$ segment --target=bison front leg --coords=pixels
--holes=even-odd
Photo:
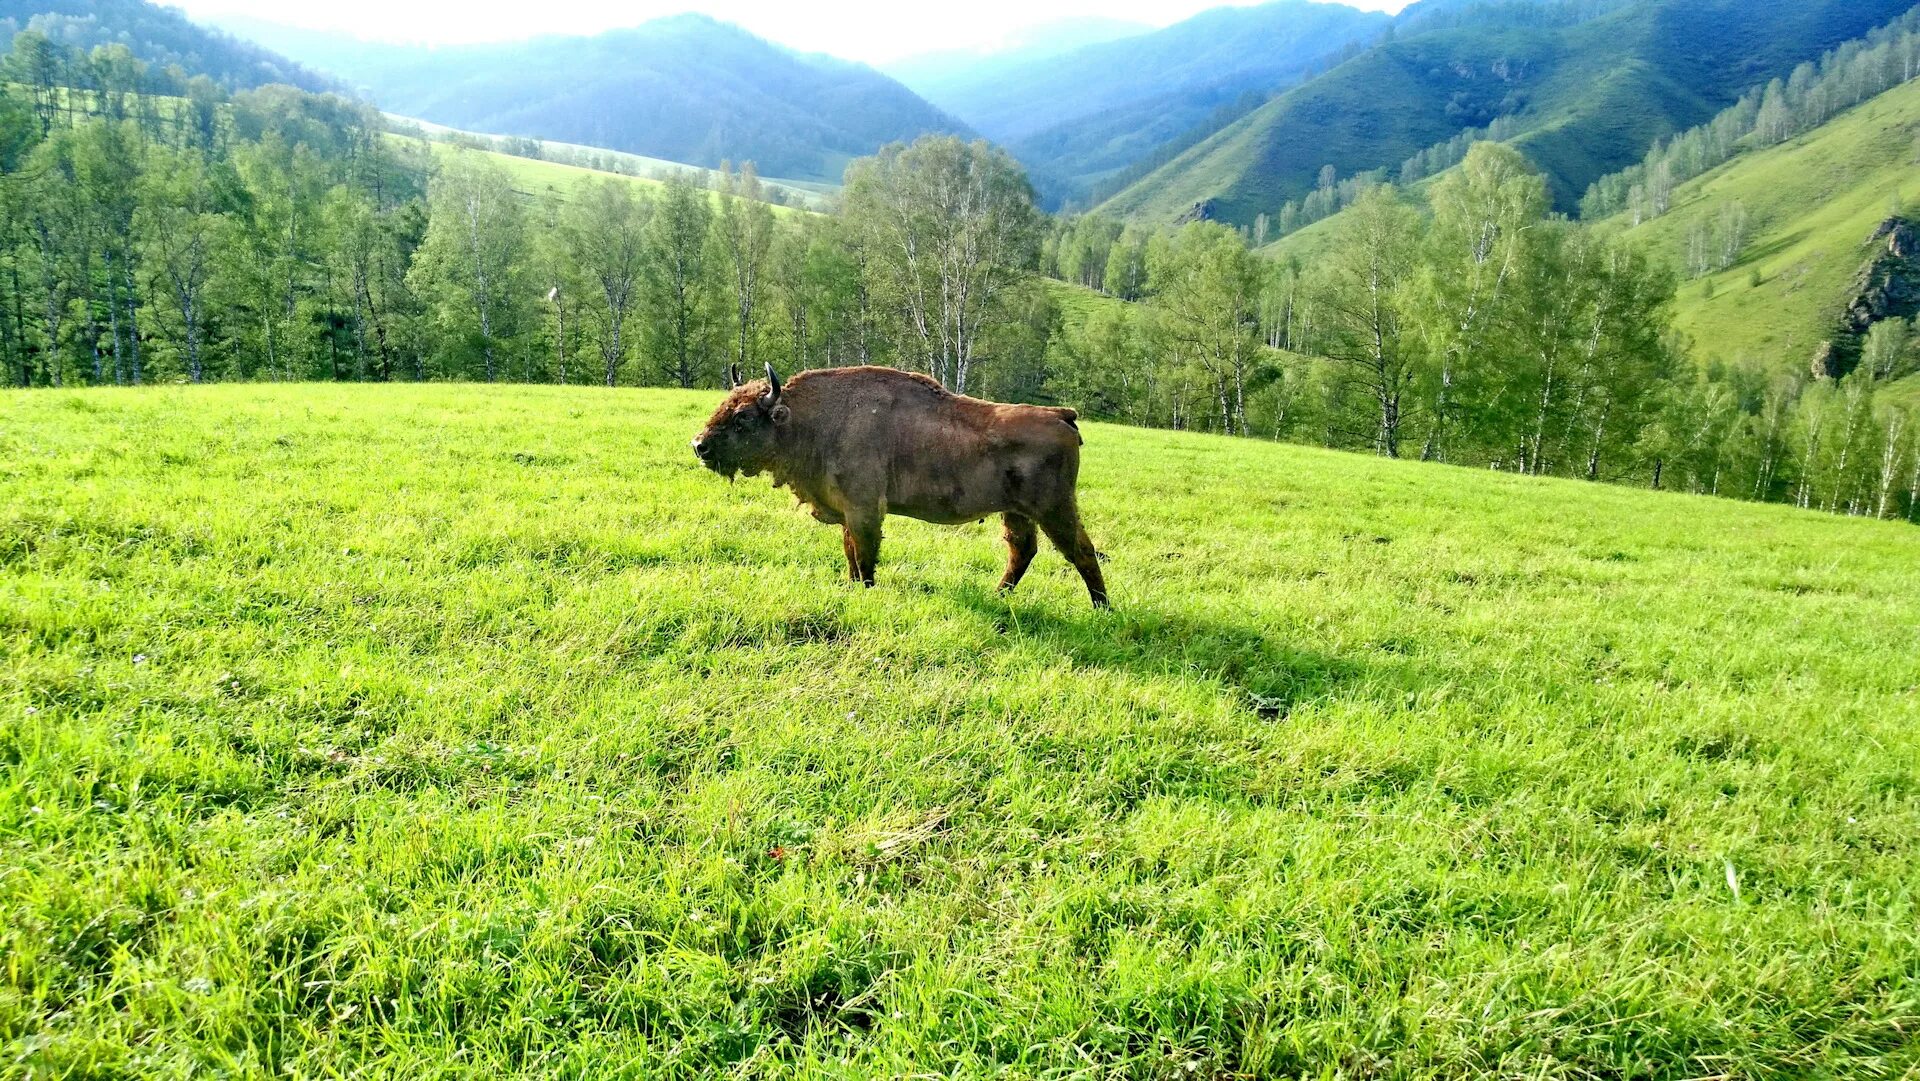
[[[851,526],[843,525],[843,550],[847,565],[848,580],[859,582],[862,578],[858,549]]]
[[[1094,606],[1102,608],[1110,607],[1102,571],[1094,546],[1080,522],[1076,508],[1069,506],[1041,521],[1041,526],[1050,540],[1075,567],[1083,578]]]
[[[1001,592],[1013,591],[1023,577],[1036,553],[1038,544],[1035,522],[1025,516],[1012,512],[1008,512],[1003,515],[1003,536],[1008,549],[1008,564],[998,587]]]
[[[850,578],[868,587],[875,585],[875,573],[882,536],[881,523],[884,515],[868,513],[848,513],[843,528],[843,541],[848,560]]]

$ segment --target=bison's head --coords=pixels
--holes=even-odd
[[[737,474],[755,475],[770,464],[776,449],[776,428],[786,423],[790,415],[787,405],[781,401],[782,387],[770,362],[766,367],[766,380],[741,384],[737,367],[729,366],[729,393],[691,444],[695,454],[706,467],[731,479]]]

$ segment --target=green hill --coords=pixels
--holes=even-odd
[[[1920,84],[1908,82],[1784,144],[1746,154],[1677,188],[1669,212],[1633,228],[1623,216],[1611,223],[1678,266],[1684,264],[1689,236],[1738,205],[1746,211],[1748,241],[1739,260],[1730,268],[1690,281],[1682,287],[1676,322],[1705,357],[1805,371],[1818,344],[1829,338],[1847,301],[1850,283],[1874,251],[1868,242],[1877,225],[1892,213],[1911,209],[1920,193],[1914,170],[1915,148],[1920,137]]]
[[[555,387],[232,385],[0,395],[0,814],[9,870],[0,884],[0,1039],[21,1076],[868,1076],[1901,1077],[1920,1069],[1912,1028],[1920,842],[1920,658],[1914,650],[1920,535],[1911,525],[1089,423],[1082,500],[1119,608],[1099,614],[1051,551],[1010,600],[989,592],[1001,561],[996,527],[890,523],[877,589],[841,582],[839,539],[761,481],[730,485],[696,468],[685,445],[716,395]]]
[[[1404,159],[1461,131],[1507,116],[1522,129],[1514,143],[1548,174],[1559,208],[1570,211],[1594,178],[1639,159],[1655,140],[1702,122],[1751,87],[1897,16],[1911,5],[1905,0],[1798,0],[1755,4],[1743,0],[1641,0],[1568,25],[1553,25],[1526,5],[1494,6],[1406,34],[1280,96],[1111,198],[1105,211],[1148,221],[1169,221],[1200,209],[1209,216],[1244,225],[1311,191],[1323,166],[1332,165],[1341,177],[1381,168],[1395,173]]]
[[[537,37],[510,43],[434,48],[379,44],[252,23],[241,24],[297,57],[310,57],[368,93],[382,108],[453,127],[595,146],[712,168],[726,161],[753,161],[766,175],[837,183],[848,160],[929,131],[965,131],[965,127],[872,68],[821,55],[797,53],[704,15],[685,13],[589,37]]]
[[[333,80],[265,48],[193,22],[177,9],[137,0],[8,0],[0,5],[0,53],[4,52],[17,30],[35,29],[56,43],[87,53],[100,46],[123,45],[138,59],[157,69],[175,65],[188,75],[204,75],[233,90],[249,89],[280,82],[318,93],[338,89]]]

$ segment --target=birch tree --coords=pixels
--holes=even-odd
[[[1334,367],[1336,384],[1345,398],[1362,402],[1370,432],[1366,439],[1382,456],[1400,457],[1409,411],[1408,397],[1421,371],[1419,342],[1407,322],[1409,278],[1418,268],[1419,216],[1403,203],[1392,185],[1382,185],[1365,192],[1348,213],[1335,248],[1319,269],[1315,303],[1322,316],[1319,351]]]
[[[179,337],[178,349],[190,381],[200,383],[207,376],[203,341],[208,320],[207,297],[217,254],[231,235],[230,222],[217,211],[205,167],[197,154],[154,148],[150,153],[135,224],[143,246],[143,263],[152,279],[154,293],[165,298],[165,307]]]
[[[608,179],[584,181],[560,214],[560,250],[570,275],[584,282],[587,294],[581,303],[601,359],[604,385],[615,386],[630,349],[625,328],[639,303],[643,277],[647,225],[653,208],[628,182]]]
[[[469,341],[478,345],[485,379],[492,381],[500,377],[499,347],[502,334],[510,329],[517,309],[531,302],[520,287],[524,268],[524,211],[504,170],[478,153],[462,152],[450,157],[429,187],[429,225],[412,273],[420,291],[436,300],[438,321],[454,342]]]
[[[772,209],[767,203],[753,164],[748,162],[737,173],[723,168],[722,198],[714,229],[725,270],[734,315],[733,360],[744,371],[754,371],[759,365],[757,350],[763,274],[776,228]]]
[[[909,146],[894,144],[848,167],[843,212],[869,255],[870,289],[883,305],[899,313],[902,353],[916,359],[921,369],[951,388],[964,392],[987,328],[1005,312],[1013,292],[1029,283],[1038,264],[1042,227],[1029,182],[1011,157],[981,141],[969,144],[956,137],[928,135]]]
[[[647,289],[649,352],[669,383],[685,388],[694,387],[707,372],[705,353],[712,340],[713,302],[707,253],[712,211],[707,192],[689,175],[675,174],[668,178],[647,228]]]

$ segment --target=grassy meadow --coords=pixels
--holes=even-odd
[[[717,394],[538,387],[232,385],[0,395],[0,1077],[725,1077],[1898,1078],[1920,1071],[1920,529],[1767,506],[1406,463],[1225,438],[1088,425],[1082,503],[1118,608],[1096,613],[1064,559],[1046,549],[1010,600],[990,591],[1003,559],[995,524],[946,528],[890,519],[875,590],[847,586],[838,539],[760,479],[731,484],[696,468],[685,445]]]

